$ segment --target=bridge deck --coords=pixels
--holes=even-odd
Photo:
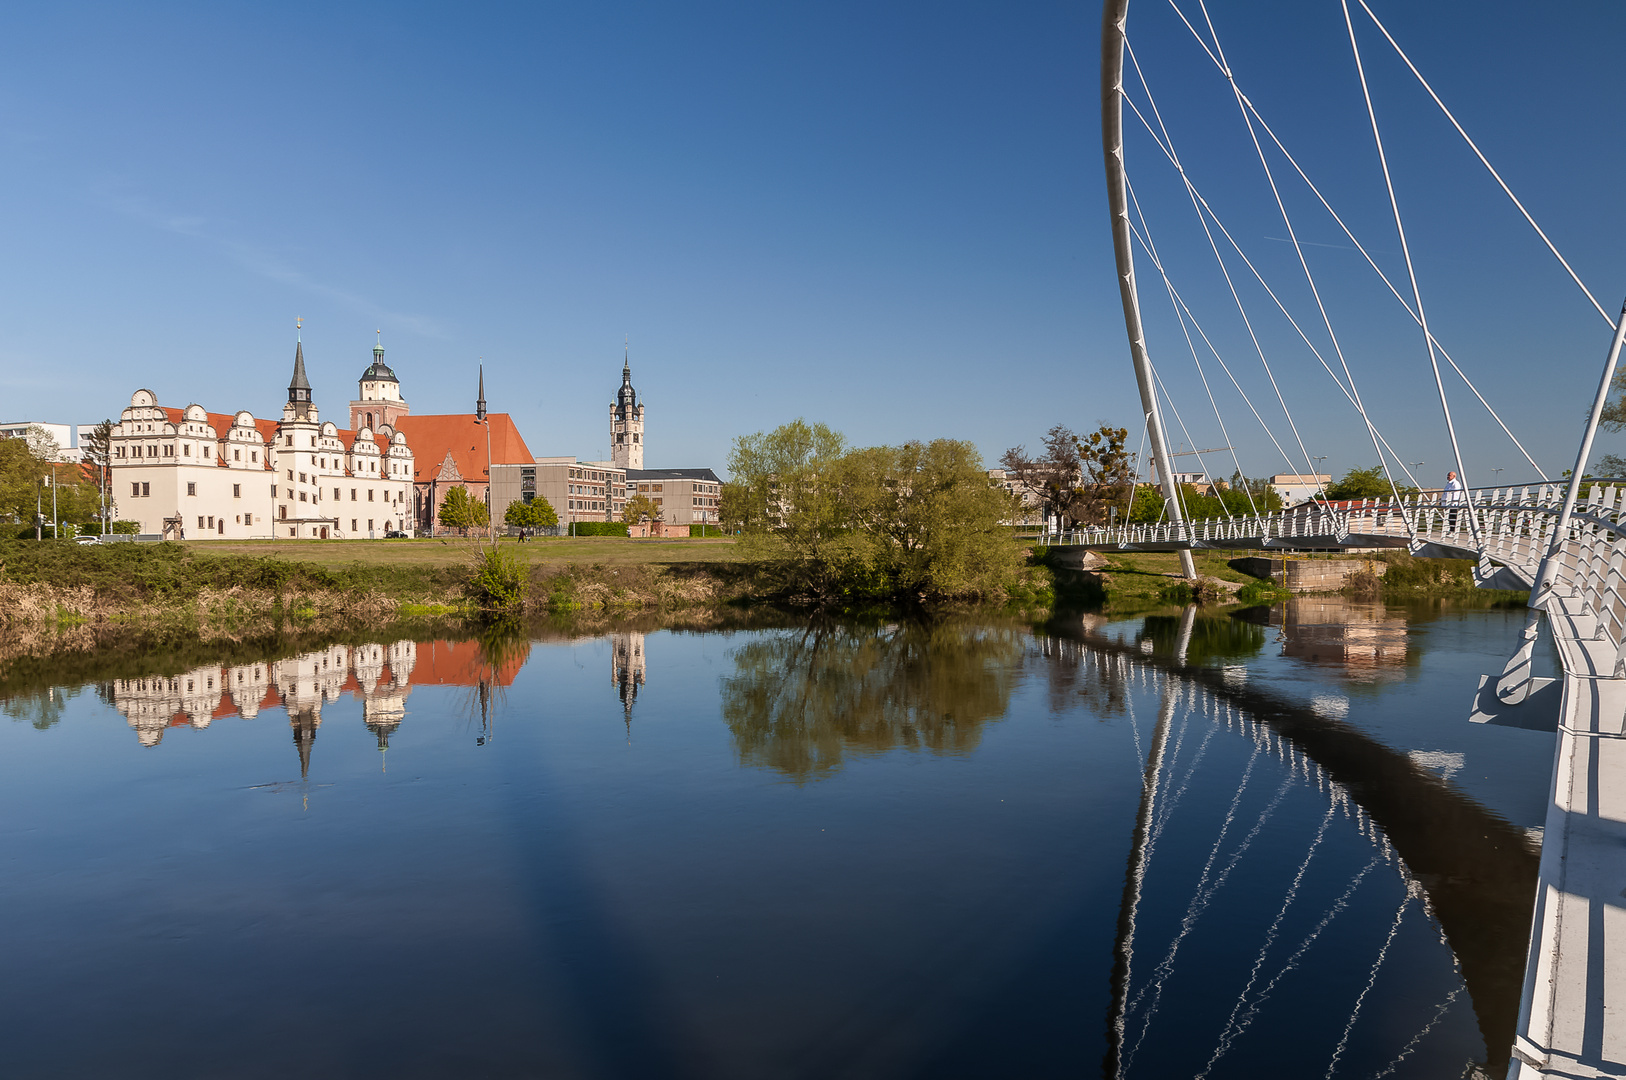
[[[1596,640],[1596,617],[1580,611],[1575,598],[1560,597],[1547,608],[1566,672],[1550,804],[1544,832],[1536,908],[1522,1002],[1513,1075],[1521,1080],[1543,1077],[1626,1077],[1626,862],[1626,680],[1612,678],[1617,648],[1608,640]]]

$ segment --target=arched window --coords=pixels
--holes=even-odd
[[[369,412],[366,415],[366,425],[369,429],[373,429],[373,414]]]

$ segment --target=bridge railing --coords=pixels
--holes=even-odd
[[[1169,521],[1086,527],[1042,536],[1041,542],[1053,545],[1077,545],[1109,550],[1258,547],[1287,549],[1361,545],[1362,537],[1404,538],[1415,552],[1425,543],[1476,553],[1483,570],[1497,564],[1513,566],[1529,581],[1552,547],[1566,489],[1561,484],[1546,484],[1475,489],[1465,492],[1462,503],[1446,503],[1439,494],[1413,495],[1396,500],[1356,500],[1309,504],[1268,514],[1202,519],[1176,525]],[[1610,641],[1616,649],[1615,672],[1626,674],[1626,479],[1591,480],[1570,521],[1555,557],[1554,593],[1569,600],[1569,611],[1596,619],[1594,639]]]

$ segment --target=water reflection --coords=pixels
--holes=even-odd
[[[801,629],[766,633],[733,651],[735,674],[722,680],[722,714],[731,731],[742,763],[773,768],[798,781],[821,778],[840,768],[847,753],[878,753],[901,747],[959,754],[977,747],[984,725],[1004,717],[1030,637],[1026,628],[956,620],[900,622],[881,626],[855,626],[821,618]]]
[[[1505,1068],[1517,1009],[1538,856],[1525,835],[1448,785],[1461,754],[1398,752],[1322,709],[1294,704],[1228,675],[1227,666],[1180,665],[1165,654],[1084,633],[1054,642],[1052,670],[1076,664],[1073,681],[1127,701],[1146,769],[1120,918],[1107,1075],[1210,1074],[1248,1029],[1262,1024],[1262,1006],[1294,1019],[1266,1024],[1277,1045],[1270,1050],[1283,1074],[1298,1074],[1287,1058],[1305,1041],[1294,1025],[1342,1027],[1329,1069],[1351,1061],[1365,1029],[1364,1068],[1387,1076],[1441,1023],[1450,1024],[1454,1005],[1466,990],[1491,1071]],[[1346,1018],[1292,998],[1297,969],[1315,984],[1339,968],[1361,974],[1367,992],[1339,990],[1354,1008]],[[1360,1013],[1375,985],[1393,1014],[1400,999],[1431,981],[1437,1000],[1398,1014],[1420,1029],[1412,1040],[1372,1031]],[[1154,1035],[1165,1024],[1216,1032],[1212,1049]],[[1227,791],[1228,808],[1213,801],[1180,815],[1175,812],[1198,786]],[[1157,694],[1157,718],[1135,718],[1136,689]],[[1225,735],[1240,736],[1252,747],[1245,757],[1223,758]],[[1240,862],[1251,883],[1245,894],[1223,888]],[[1342,817],[1362,843],[1329,837],[1328,828]],[[1367,917],[1374,914],[1387,929],[1327,928]],[[1432,921],[1451,951],[1431,953]],[[1248,852],[1268,829],[1270,854]],[[1356,671],[1378,654],[1355,649]],[[1252,934],[1259,944],[1249,966],[1246,939]],[[1310,619],[1326,616],[1311,601]],[[1325,625],[1294,619],[1289,627]],[[1296,871],[1288,853],[1302,850]],[[1444,958],[1460,975],[1439,967]],[[1385,620],[1367,608],[1372,624]]]
[[[489,637],[464,642],[400,640],[385,644],[335,645],[278,660],[227,666],[203,665],[178,674],[114,679],[104,685],[104,696],[133,729],[141,746],[157,747],[171,728],[207,729],[214,720],[233,717],[253,720],[265,709],[283,707],[287,714],[303,777],[307,776],[324,707],[347,695],[362,701],[362,724],[374,735],[382,752],[407,714],[407,700],[415,685],[468,686],[484,722],[488,722],[493,695],[511,683],[528,656],[529,644],[524,637]]]
[[[50,731],[0,728],[0,809],[20,826],[0,835],[0,861],[18,870],[0,905],[0,946],[33,994],[0,998],[30,1062],[17,1075],[100,1075],[92,1051],[126,1056],[132,1032],[157,1032],[148,1058],[184,1075],[209,1071],[186,1056],[219,1031],[283,1069],[318,1051],[359,1075],[474,1072],[483,1075],[1074,1075],[1107,1057],[1107,1075],[1460,1075],[1470,1058],[1497,1069],[1511,1037],[1536,861],[1523,836],[1452,787],[1462,756],[1389,747],[1329,706],[1291,702],[1242,677],[1274,636],[1328,625],[1324,599],[1320,610],[1252,621],[1185,611],[1108,641],[1096,615],[1032,627],[971,618],[864,625],[825,620],[716,638],[658,627],[485,627],[471,641],[300,642],[298,655],[208,665],[191,652],[180,675],[101,678],[98,692],[155,751],[172,728],[285,708],[302,771],[346,768],[347,789],[312,830],[266,808],[263,761],[288,765],[281,725],[246,727],[211,755],[135,755],[121,735],[100,758],[73,721],[104,710],[57,690],[13,698],[6,712]],[[140,1013],[247,969],[258,977],[184,1012]],[[382,777],[364,766],[406,725],[414,766]],[[604,719],[636,708],[664,720],[630,748]],[[487,745],[505,708],[547,722],[505,723],[503,754],[469,751],[469,728]],[[144,941],[111,911],[187,933]],[[109,835],[105,821],[140,816],[154,824],[135,839]],[[320,893],[320,904],[236,902],[233,897]],[[333,704],[358,700],[366,733],[336,721]],[[549,636],[598,643],[578,651],[537,648]],[[812,785],[857,755],[867,758],[839,783]],[[100,1042],[65,1037],[67,1023],[103,1032]],[[1331,653],[1304,657],[1326,682]],[[279,1035],[295,1023],[312,1037],[292,1045]],[[420,685],[461,688],[411,701]],[[727,675],[711,679],[724,641]],[[122,781],[162,773],[164,785]]]
[[[1315,666],[1337,670],[1345,680],[1360,683],[1381,683],[1402,679],[1407,665],[1417,660],[1415,645],[1410,641],[1408,609],[1389,607],[1380,601],[1364,601],[1336,595],[1297,596],[1276,607],[1250,609],[1239,614],[1237,620],[1259,625],[1261,634],[1266,626],[1275,629],[1284,655]]]
[[[1153,650],[1161,655],[1176,656],[1183,652],[1185,662],[1194,664],[1220,660],[1250,659],[1263,649],[1267,634],[1263,627],[1233,617],[1228,613],[1214,614],[1192,606],[1181,616],[1149,615],[1145,617],[1139,641],[1151,644]]]
[[[82,688],[45,687],[0,700],[0,711],[14,720],[28,723],[38,730],[45,730],[60,722],[64,714],[67,702],[78,696]]]

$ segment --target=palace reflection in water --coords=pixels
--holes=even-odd
[[[406,717],[408,698],[414,686],[508,687],[524,664],[528,648],[494,661],[480,642],[415,641],[406,639],[387,644],[338,645],[278,660],[229,666],[204,665],[177,675],[114,680],[110,685],[110,703],[123,715],[143,746],[158,746],[168,729],[185,726],[199,731],[221,718],[255,719],[263,709],[285,708],[304,775],[308,774],[312,750],[325,706],[347,695],[361,700],[363,725],[376,737],[380,752],[387,749],[390,737]]]

